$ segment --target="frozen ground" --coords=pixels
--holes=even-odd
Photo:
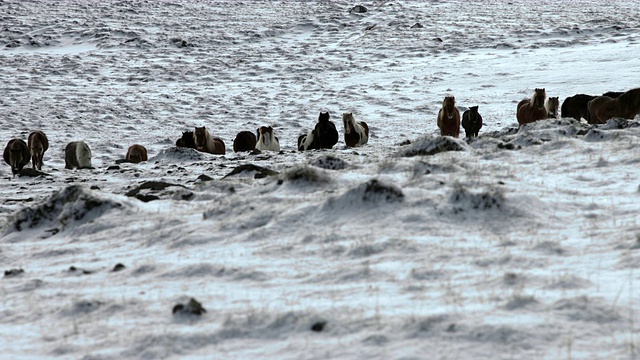
[[[25,138],[31,130],[42,129],[52,143],[44,159],[45,178],[12,177],[9,166],[0,167],[0,263],[6,272],[0,283],[0,351],[6,359],[214,359],[637,359],[640,343],[638,319],[640,267],[639,161],[640,121],[617,120],[596,127],[568,119],[542,121],[517,131],[515,104],[541,86],[561,100],[577,93],[599,94],[638,87],[640,8],[632,1],[498,1],[362,2],[370,10],[363,14],[348,13],[356,3],[341,1],[304,2],[120,1],[0,1],[0,139]],[[182,132],[205,124],[230,147],[236,132],[273,124],[283,153],[208,155],[172,146]],[[331,151],[295,152],[296,136],[312,127],[320,111],[328,109],[341,132],[341,113],[351,111],[371,126],[371,141],[363,148],[345,149],[342,141]],[[448,140],[449,151],[422,156],[440,142],[435,116],[445,95],[454,94],[461,109],[478,104],[486,124],[477,140]],[[84,139],[92,148],[94,170],[64,170],[63,148],[69,141]],[[133,142],[147,146],[151,157],[145,164],[116,164]],[[201,316],[172,315],[173,306],[195,297],[208,311]],[[278,175],[255,179],[251,171],[224,177],[245,163],[278,171]],[[174,185],[144,189],[151,180]]]

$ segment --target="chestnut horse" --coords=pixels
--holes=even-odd
[[[12,173],[14,176],[20,172],[24,166],[28,164],[30,160],[30,152],[28,147],[24,140],[15,138],[9,141],[4,149],[3,156],[6,163],[11,166]]]
[[[48,149],[49,144],[48,139],[45,134],[41,131],[35,131],[30,133],[28,137],[28,146],[30,150],[31,156],[32,165],[32,169],[36,170],[41,170],[43,162],[43,155]]]
[[[520,126],[547,118],[547,111],[545,107],[546,92],[544,88],[536,88],[534,94],[531,99],[525,99],[519,102],[517,108],[517,119]]]
[[[344,138],[345,142],[348,147],[355,147],[364,145],[368,142],[369,134],[369,130],[368,126],[365,121],[361,121],[357,122],[354,117],[352,113],[343,113]]]
[[[88,145],[83,141],[75,141],[67,144],[65,148],[65,168],[68,169],[78,168],[79,169],[88,168],[92,168],[91,163],[91,151]]]
[[[126,160],[133,163],[138,163],[143,161],[147,161],[148,159],[147,149],[143,146],[138,144],[134,144],[129,147],[126,156]]]
[[[547,111],[547,117],[550,118],[558,118],[559,112],[559,110],[558,112],[560,106],[558,97],[549,97],[545,103],[545,107]]]
[[[454,96],[445,96],[442,107],[439,111],[437,119],[437,126],[439,127],[441,136],[446,136],[459,137],[461,121],[460,114],[459,110],[455,107],[455,100]]]
[[[478,106],[473,106],[468,109],[463,113],[462,120],[462,126],[465,130],[466,137],[470,138],[478,136],[479,131],[483,125],[482,116],[478,112]]]
[[[633,119],[640,111],[640,88],[635,88],[624,93],[617,98],[613,98],[606,96],[600,96],[595,98],[588,103],[589,117],[587,120],[591,124],[601,124],[606,123],[607,120],[616,117],[628,119]]]
[[[204,127],[196,127],[194,131],[194,141],[196,146],[196,150],[203,152],[214,154],[225,154],[225,145],[221,138],[216,137],[212,137],[208,130]]]
[[[236,136],[233,142],[233,148],[234,152],[253,151],[256,147],[257,140],[255,134],[249,131],[240,131]]]
[[[257,129],[257,133],[258,139],[255,148],[262,151],[266,150],[278,152],[280,151],[280,147],[278,138],[274,134],[273,128],[270,126],[263,126]]]

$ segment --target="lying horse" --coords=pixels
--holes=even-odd
[[[28,137],[28,146],[30,150],[31,155],[32,169],[36,170],[41,170],[43,162],[43,155],[48,149],[49,144],[48,139],[45,134],[41,131],[35,131],[30,133]]]
[[[314,149],[330,149],[338,142],[339,136],[334,123],[330,121],[330,116],[328,112],[321,112],[317,123],[314,129],[305,135],[301,135],[298,139],[298,147],[299,151],[302,151]]]
[[[147,149],[143,146],[138,144],[134,144],[129,147],[126,156],[126,160],[133,163],[139,163],[143,161],[147,161],[148,160]]]
[[[545,107],[546,92],[544,88],[536,88],[534,94],[531,99],[525,99],[519,102],[517,108],[517,119],[520,126],[547,118],[547,111]]]
[[[455,107],[455,98],[452,96],[445,96],[442,107],[439,111],[437,118],[437,125],[440,130],[441,136],[447,136],[458,137],[460,132],[460,128],[461,122],[459,110]]]
[[[29,148],[25,142],[21,139],[14,138],[9,141],[6,146],[4,150],[3,155],[5,162],[11,167],[12,173],[14,176],[20,172],[24,166],[28,164],[30,160],[30,153]]]
[[[617,98],[613,98],[606,96],[600,96],[595,98],[588,103],[589,118],[586,120],[591,124],[602,124],[611,118],[618,117],[628,119],[633,119],[640,111],[640,88],[636,88],[625,92]]]
[[[194,139],[194,135],[192,131],[187,131],[183,133],[181,138],[177,139],[176,144],[177,148],[178,147],[192,148],[195,149],[196,147]]]
[[[220,138],[211,136],[211,135],[204,125],[203,127],[196,127],[193,136],[194,141],[196,146],[196,150],[203,152],[214,154],[220,154],[224,155],[226,151],[224,142]]]
[[[253,151],[256,147],[257,140],[255,134],[249,131],[240,131],[236,136],[233,142],[233,148],[234,152]]]
[[[343,113],[344,138],[345,142],[348,147],[355,147],[364,145],[368,142],[369,134],[369,130],[368,126],[365,121],[361,121],[357,122],[354,117],[352,113]]]
[[[480,129],[482,128],[483,124],[482,116],[478,112],[478,106],[473,106],[468,109],[463,113],[462,120],[462,126],[465,130],[466,137],[470,138],[473,137],[477,137]]]
[[[545,107],[547,111],[547,117],[550,118],[558,118],[559,101],[559,97],[549,97],[545,103]]]
[[[595,96],[584,94],[578,94],[566,98],[563,102],[561,109],[561,118],[573,118],[578,121],[583,117],[586,121],[588,117],[588,110],[587,106],[588,102],[595,98]]]
[[[91,151],[88,145],[83,141],[75,141],[67,144],[65,151],[65,168],[69,169],[78,168],[76,169],[92,168],[91,163]]]
[[[278,152],[280,151],[280,147],[278,138],[274,134],[272,126],[265,127],[267,126],[263,126],[257,129],[257,134],[258,138],[257,143],[255,147],[256,149],[261,151],[268,150]]]

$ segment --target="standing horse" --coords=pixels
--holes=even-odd
[[[525,99],[519,102],[517,108],[517,119],[520,126],[547,118],[547,111],[545,107],[546,92],[544,88],[536,88],[534,94],[531,99]]]
[[[253,151],[256,147],[257,140],[255,134],[249,131],[240,131],[236,136],[233,142],[233,148],[234,152]]]
[[[588,108],[587,106],[589,101],[593,100],[595,96],[584,94],[578,94],[566,98],[563,102],[561,108],[561,118],[573,118],[578,121],[583,117],[586,121],[588,118]]]
[[[20,172],[24,166],[28,164],[30,160],[30,152],[28,147],[24,140],[15,138],[9,141],[6,146],[4,150],[3,155],[5,162],[11,167],[12,173],[14,176]]]
[[[306,134],[302,135],[298,138],[298,147],[299,151],[302,151],[314,149],[330,149],[338,142],[339,136],[334,123],[330,121],[330,114],[327,112],[320,112],[319,118],[313,130]]]
[[[28,137],[28,146],[30,150],[31,156],[32,165],[32,169],[36,170],[41,170],[43,162],[43,155],[48,149],[49,144],[48,139],[45,134],[41,131],[35,131],[30,133]]]
[[[545,103],[545,107],[547,111],[547,117],[550,118],[558,118],[559,101],[559,97],[549,97]]]
[[[616,99],[606,96],[600,96],[595,98],[588,103],[589,117],[587,120],[591,124],[602,124],[611,118],[618,117],[628,119],[633,119],[640,111],[640,88],[636,88],[625,92]]]
[[[265,127],[267,126],[263,126],[257,129],[257,133],[258,139],[255,148],[262,151],[266,150],[278,152],[280,151],[280,147],[278,138],[274,134],[273,128],[271,126]]]
[[[368,142],[369,134],[369,128],[366,122],[362,121],[356,122],[356,121],[352,113],[343,113],[344,138],[345,142],[348,147],[355,147],[364,145]]]
[[[148,159],[147,149],[143,146],[138,144],[134,144],[129,147],[126,156],[126,160],[133,163],[139,163],[143,161],[147,161]]]
[[[208,130],[204,127],[195,127],[193,138],[196,146],[196,150],[203,152],[214,154],[225,154],[225,145],[221,138],[216,137],[212,137]]]
[[[478,106],[473,106],[468,109],[463,113],[462,120],[462,126],[465,130],[466,137],[470,138],[478,136],[479,131],[483,125],[482,116],[478,112]]]
[[[68,169],[78,168],[79,169],[88,168],[92,168],[91,163],[91,151],[88,145],[83,141],[75,141],[67,144],[65,148],[65,168]]]
[[[437,125],[440,130],[441,136],[447,136],[458,137],[460,132],[460,127],[461,123],[460,114],[459,110],[455,107],[455,100],[454,96],[445,96],[442,107],[439,111],[437,118]]]

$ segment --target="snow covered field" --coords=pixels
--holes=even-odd
[[[562,100],[577,93],[597,94],[640,87],[640,7],[632,1],[317,1],[0,1],[0,139],[23,138],[40,128],[50,140],[41,177],[12,177],[9,165],[0,166],[0,271],[0,358],[10,359],[640,359],[640,120],[615,120],[596,126],[569,119],[539,121],[518,131],[515,105],[539,87]],[[297,136],[313,127],[320,111],[328,111],[342,133],[341,113],[352,112],[371,127],[369,145],[347,150],[342,139],[333,150],[296,152]],[[478,104],[485,123],[478,139],[449,141],[457,150],[425,155],[440,139],[435,118],[445,95],[454,95],[460,110]],[[232,153],[235,134],[271,124],[280,140],[282,153]],[[196,126],[205,126],[227,143],[224,157],[174,147],[177,137]],[[94,170],[65,170],[64,146],[74,140],[85,140],[92,149]],[[135,142],[149,149],[149,161],[140,164],[116,163]],[[194,297],[207,310],[202,316],[172,314],[173,307]],[[237,167],[250,163],[279,173],[261,178],[255,171],[228,175]],[[356,3],[367,7],[367,13],[349,13]]]

